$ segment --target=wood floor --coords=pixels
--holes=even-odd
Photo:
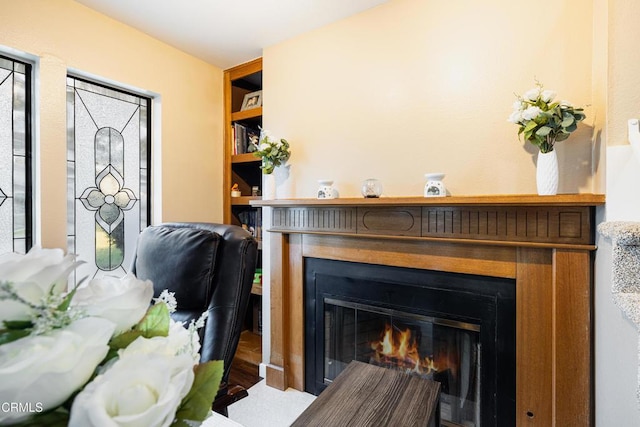
[[[247,330],[242,332],[240,340],[236,354],[232,364],[229,379],[229,384],[239,385],[248,389],[262,379],[259,375],[259,365],[261,361],[261,336]]]

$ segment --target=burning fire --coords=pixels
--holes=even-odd
[[[371,342],[371,348],[374,352],[371,362],[380,365],[397,368],[424,376],[448,369],[458,365],[449,359],[451,355],[443,355],[436,360],[433,355],[429,356],[421,357],[418,350],[418,345],[409,328],[401,330],[386,323],[384,330],[379,341]]]

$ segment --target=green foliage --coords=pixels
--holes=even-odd
[[[0,332],[0,345],[9,343],[17,340],[24,337],[28,336],[30,333],[30,329],[2,329]]]
[[[195,376],[193,384],[188,394],[184,397],[176,414],[176,425],[181,426],[188,426],[185,420],[198,421],[203,421],[210,413],[213,401],[219,389],[224,369],[224,362],[220,359],[199,364],[194,367],[194,372]]]
[[[288,160],[290,156],[290,146],[286,139],[282,139],[276,140],[272,138],[268,132],[263,130],[263,134],[258,146],[257,146],[254,155],[262,159],[262,164],[261,168],[264,174],[270,174],[274,171],[275,167],[279,166]]]
[[[170,323],[170,317],[167,305],[162,303],[151,306],[144,317],[134,328],[135,331],[139,331],[146,338],[150,338],[156,336],[168,336]]]
[[[523,136],[525,140],[530,142],[539,147],[542,153],[553,151],[555,143],[565,140],[577,129],[578,123],[586,118],[582,108],[576,108],[566,101],[554,102],[555,92],[544,89],[542,83],[536,82],[536,88],[530,90],[522,96],[517,96],[517,100],[514,104],[514,110],[510,116],[509,121],[519,126],[518,136]]]

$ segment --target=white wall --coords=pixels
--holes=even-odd
[[[636,427],[640,425],[640,406],[636,392],[638,385],[638,332],[633,324],[613,302],[611,291],[612,269],[612,241],[597,235],[597,244],[595,282],[595,315],[596,407],[596,426]],[[629,145],[621,145],[608,148],[606,169],[607,193],[607,202],[604,212],[600,212],[600,219],[608,221],[640,221],[640,159],[635,158]]]

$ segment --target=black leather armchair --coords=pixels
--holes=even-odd
[[[153,281],[155,298],[165,289],[175,293],[178,305],[176,312],[171,315],[175,321],[188,322],[199,317],[203,311],[208,311],[208,317],[204,328],[200,330],[201,346],[201,361],[224,360],[224,373],[220,390],[213,404],[214,411],[227,415],[227,406],[247,395],[247,391],[238,386],[230,387],[228,381],[231,364],[237,348],[250,298],[250,293],[257,260],[257,242],[248,232],[237,226],[207,223],[167,223],[148,227],[139,234],[132,270],[138,278]]]

